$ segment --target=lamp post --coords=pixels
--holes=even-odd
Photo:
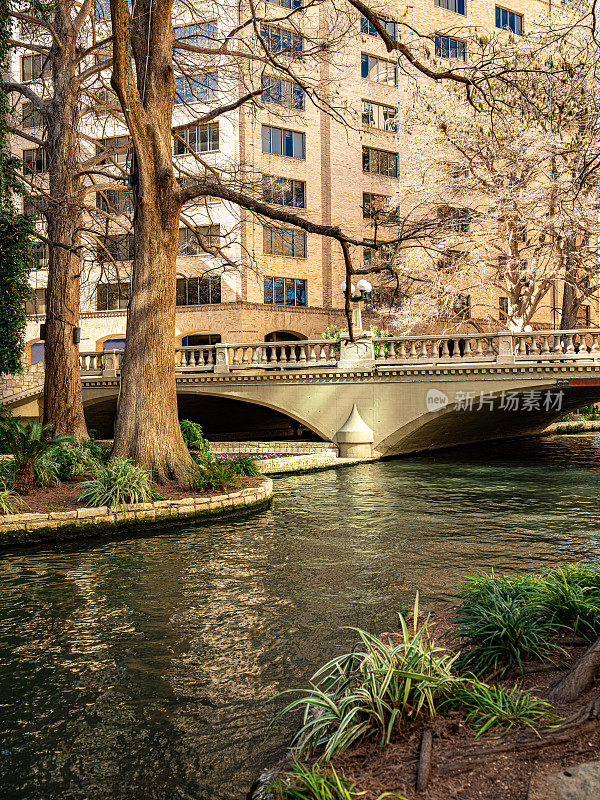
[[[353,304],[352,311],[352,325],[355,333],[363,333],[361,310],[361,303],[371,300],[372,286],[366,279],[360,279],[357,283],[356,287],[352,283],[350,287],[351,293],[350,299]],[[345,296],[347,285],[346,280],[339,285]],[[354,293],[358,290],[358,294]]]

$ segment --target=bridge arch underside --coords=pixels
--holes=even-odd
[[[375,444],[378,455],[389,456],[444,449],[481,442],[514,438],[538,434],[566,413],[585,405],[600,402],[600,386],[582,387],[559,387],[551,389],[552,393],[564,392],[558,409],[545,410],[523,410],[523,404],[533,387],[516,392],[519,407],[515,410],[500,410],[499,397],[495,398],[494,407],[477,410],[478,398],[473,402],[473,410],[454,410],[454,406],[425,414],[411,421]],[[547,391],[548,387],[540,387],[539,392]]]
[[[202,393],[178,392],[178,411],[180,419],[187,419],[200,423],[207,438],[213,441],[228,441],[277,440],[299,438],[306,440],[322,440],[323,438],[307,424],[306,420],[282,412],[263,403]],[[113,392],[86,400],[84,391],[84,407],[87,425],[100,438],[113,438],[116,410],[116,397]]]

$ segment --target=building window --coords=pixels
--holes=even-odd
[[[397,76],[398,72],[396,63],[362,53],[361,56],[361,77],[373,81],[389,85],[397,86]]]
[[[588,328],[591,324],[591,309],[590,305],[580,305],[577,311],[576,319],[578,325],[582,325]]]
[[[465,252],[458,250],[445,250],[442,254],[438,261],[438,269],[451,273],[461,264],[462,264],[465,258]]]
[[[219,150],[219,122],[199,125],[177,133],[177,137],[174,137],[174,155],[183,155],[190,152],[207,152]]]
[[[129,261],[133,260],[134,254],[134,243],[133,234],[109,234],[104,237],[104,241],[97,244],[97,257],[100,262],[121,261]]]
[[[527,230],[527,224],[521,224],[517,226],[517,235],[516,233],[517,242],[523,243],[527,242],[528,235]]]
[[[101,284],[97,286],[96,293],[96,307],[98,311],[105,311],[123,309],[127,307],[129,301],[130,287],[130,283],[120,283],[116,284]]]
[[[128,191],[104,190],[105,191],[96,193],[96,207],[107,214],[131,214],[133,211],[133,204],[132,193]]]
[[[216,304],[221,303],[221,276],[207,276],[209,277],[178,278],[176,284],[176,306],[186,306],[210,304]]]
[[[218,36],[218,26],[216,20],[196,23],[180,26],[175,26],[174,31],[177,40],[186,42],[186,43],[202,47],[211,47],[217,42]]]
[[[48,267],[49,261],[49,246],[47,242],[35,241],[33,245],[31,258],[30,259],[30,270],[40,270]]]
[[[443,8],[458,14],[465,15],[465,0],[435,0],[435,5],[441,8]]]
[[[503,29],[519,35],[523,34],[523,16],[521,15],[503,8],[496,6],[495,9],[495,23],[497,28]]]
[[[132,152],[132,141],[130,136],[126,135],[101,139],[99,145],[96,145],[96,156],[106,151],[110,154],[106,158],[99,162],[100,165],[121,164],[125,164],[130,161]]]
[[[179,76],[176,80],[176,84],[175,103],[208,102],[214,98],[215,94],[218,90],[218,73],[214,71],[192,75]]]
[[[263,251],[265,254],[276,255],[295,258],[306,258],[307,242],[306,232],[292,228],[283,228],[265,225],[263,228]]]
[[[33,54],[31,55],[22,56],[21,61],[21,78],[22,82],[27,82],[35,80],[42,76],[43,60],[43,54]]]
[[[47,171],[47,162],[45,150],[44,148],[34,148],[32,149],[27,149],[22,151],[23,173],[25,174],[34,175],[44,173]]]
[[[463,60],[464,62],[466,59],[466,50],[464,41],[449,36],[435,35],[435,55],[442,58]]]
[[[366,127],[371,127],[388,131],[397,131],[397,120],[396,122],[397,108],[376,103],[371,101],[362,100],[362,125]]]
[[[284,8],[295,10],[302,8],[302,0],[268,0],[268,2],[275,4]]]
[[[304,93],[302,88],[299,84],[272,76],[266,76],[262,75],[262,84],[263,90],[261,95],[263,102],[273,102],[297,110],[304,110]]]
[[[262,199],[269,203],[300,208],[306,208],[306,186],[305,182],[281,177],[267,175],[263,175],[262,182]]]
[[[383,17],[379,17],[379,21],[389,35],[396,40],[397,37],[397,23],[389,18]],[[361,14],[361,33],[375,37],[379,35],[373,25],[365,16]]]
[[[384,264],[392,262],[396,255],[396,245],[390,243],[381,245],[378,249],[369,247],[363,247],[363,262],[365,266],[371,266]]]
[[[26,129],[38,128],[43,127],[43,118],[40,110],[34,106],[33,102],[24,102],[21,107],[22,117],[22,126]]]
[[[273,304],[291,306],[306,306],[306,281],[301,279],[289,278],[266,277],[264,280],[264,300],[265,304]]]
[[[26,301],[25,308],[25,313],[28,315],[36,315],[45,314],[46,308],[46,288],[40,288],[35,290],[35,294],[34,297]]]
[[[23,202],[23,213],[31,218],[35,221],[39,221],[43,220],[45,205],[45,198],[42,196],[33,195],[24,197]]]
[[[502,322],[506,322],[508,318],[508,297],[502,296],[499,299],[499,320]]]
[[[179,228],[179,243],[178,256],[193,256],[206,254],[206,252],[201,246],[198,236],[202,237],[208,247],[217,249],[220,245],[220,225],[212,225],[210,226],[198,226],[193,230],[186,228]]]
[[[372,219],[379,215],[380,212],[384,211],[390,198],[387,196],[368,193],[363,193],[363,200],[362,207],[364,219]]]
[[[298,132],[265,125],[262,125],[262,152],[278,155],[282,155],[299,159],[305,159],[305,134]]]
[[[362,150],[363,158],[363,171],[382,175],[390,177],[398,177],[398,154],[391,152],[376,149],[363,146]]]
[[[471,319],[471,296],[468,294],[459,294],[454,302],[453,306],[455,313],[463,319]]]
[[[459,233],[465,233],[469,232],[470,226],[470,211],[467,209],[453,208],[447,206],[439,209],[438,214],[439,218],[448,226],[449,230]]]
[[[294,57],[299,57],[303,49],[303,37],[298,33],[272,25],[268,25],[263,23],[260,27],[260,34],[265,43],[267,49],[270,53],[284,55],[290,55]]]

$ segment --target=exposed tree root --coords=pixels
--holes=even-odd
[[[444,762],[435,769],[436,775],[445,775],[453,773],[468,771],[481,764],[500,755],[518,750],[534,750],[563,743],[577,736],[597,730],[600,726],[600,697],[583,707],[580,711],[568,718],[559,726],[542,729],[537,734],[521,733],[510,738],[506,738],[495,744],[484,747],[465,748],[449,753]]]
[[[421,743],[416,788],[418,792],[423,792],[428,786],[431,776],[433,766],[432,761],[432,731],[428,729],[423,732]]]
[[[549,701],[559,704],[572,702],[591,687],[600,667],[600,637],[592,645],[570,671],[554,685],[548,695]]]

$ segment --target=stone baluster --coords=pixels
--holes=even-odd
[[[550,354],[549,339],[550,337],[547,335],[541,335],[542,345],[540,350],[540,354],[546,356]]]
[[[573,334],[565,334],[566,342],[565,353],[571,354],[575,352],[573,340],[574,337]]]
[[[448,344],[448,340],[444,338],[444,339],[441,340],[441,349],[440,356],[444,358],[448,356],[449,355]]]
[[[591,353],[598,353],[600,350],[599,338],[598,334],[594,333],[590,335],[592,336],[592,342]]]
[[[306,364],[307,360],[307,349],[308,345],[302,344],[300,345],[299,346],[300,350],[300,354],[299,361],[301,363]]]
[[[476,342],[475,354],[473,354],[477,357],[481,357],[483,354],[483,347],[484,339],[480,337],[477,337]]]
[[[312,364],[313,363],[317,361],[317,357],[316,353],[317,345],[309,345],[309,360]]]

